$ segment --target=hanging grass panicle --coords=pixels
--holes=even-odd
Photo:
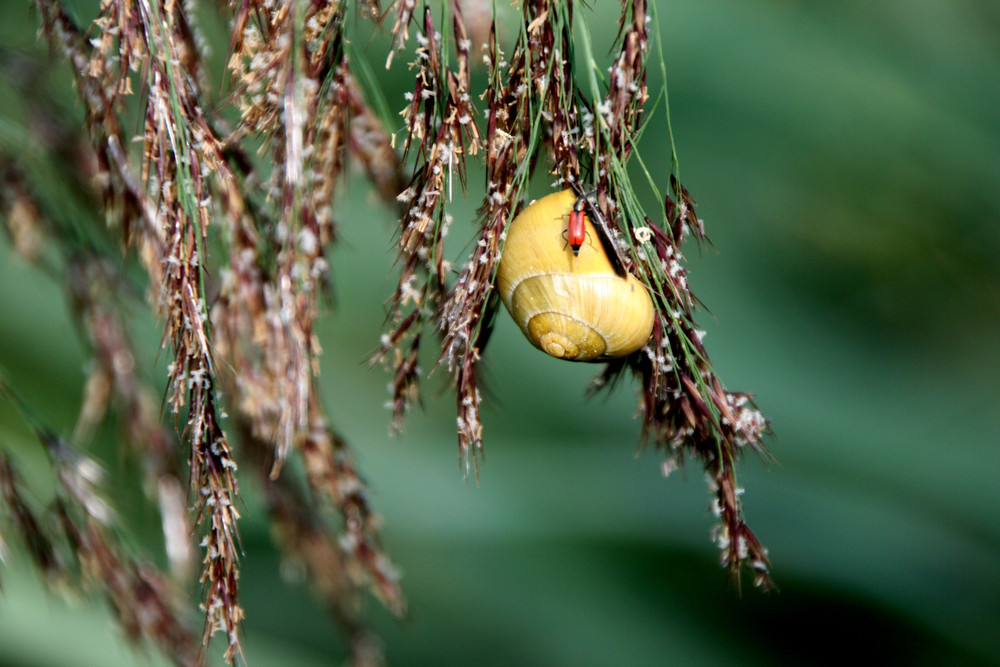
[[[318,190],[322,200],[317,208],[311,198],[312,173],[309,169],[314,136],[309,136],[319,125],[305,122],[317,113],[322,71],[331,44],[326,35],[342,17],[333,7],[324,12],[313,6],[307,10],[299,3],[247,3],[236,6],[230,67],[242,115],[233,139],[248,136],[260,137],[269,143],[272,166],[269,179],[263,184],[271,205],[279,209],[272,221],[265,219],[264,240],[248,252],[244,238],[237,241],[243,255],[255,262],[262,253],[273,265],[274,280],[259,282],[262,311],[248,315],[269,324],[264,339],[280,348],[266,351],[266,379],[277,385],[257,393],[263,397],[274,396],[269,405],[248,405],[262,426],[277,423],[274,433],[278,445],[274,474],[278,473],[299,435],[308,428],[308,409],[315,359],[320,350],[311,330],[316,315],[318,283],[326,277],[325,249],[333,238],[333,222],[329,207],[330,191]]]
[[[487,178],[486,199],[480,211],[482,221],[478,241],[441,308],[442,349],[439,363],[445,363],[452,373],[456,389],[460,454],[468,472],[470,452],[478,474],[477,454],[481,454],[482,432],[479,410],[481,399],[477,377],[477,364],[488,341],[498,304],[492,285],[507,226],[521,208],[513,203],[520,201],[530,172],[523,158],[536,153],[540,141],[549,148],[555,164],[553,171],[561,174],[556,182],[572,182],[580,168],[571,129],[575,124],[576,106],[567,102],[572,90],[569,64],[563,56],[572,51],[569,26],[572,22],[571,4],[525,3],[525,16],[552,16],[552,20],[526,20],[508,63],[497,42],[495,23],[484,49],[484,60],[489,68],[490,85],[484,95],[487,101],[487,135],[490,139],[484,158]],[[540,138],[536,130],[548,122],[549,133]]]
[[[629,368],[641,379],[643,431],[667,457],[665,472],[681,465],[686,453],[699,458],[708,470],[720,522],[713,535],[723,551],[723,562],[738,580],[744,565],[749,566],[758,585],[769,587],[767,554],[745,523],[734,463],[746,445],[767,456],[761,440],[768,424],[745,394],[727,392],[713,371],[693,318],[698,302],[688,287],[680,244],[686,233],[704,239],[704,225],[694,212],[694,201],[672,172],[661,223],[654,224],[639,205],[627,168],[642,130],[644,105],[650,100],[646,82],[651,20],[645,0],[623,1],[616,52],[605,74],[594,59],[585,23],[573,24],[572,3],[522,2],[520,30],[508,63],[496,42],[496,20],[484,56],[488,69],[485,152],[486,185],[479,235],[469,257],[449,290],[440,269],[447,198],[442,197],[444,164],[427,136],[448,136],[451,107],[433,92],[450,61],[446,40],[420,37],[415,91],[402,115],[408,120],[409,141],[417,140],[414,185],[403,194],[412,207],[402,219],[399,239],[401,278],[389,316],[394,329],[384,337],[379,358],[392,358],[394,372],[392,405],[397,426],[408,405],[419,398],[417,354],[425,325],[436,322],[443,338],[439,363],[447,364],[456,386],[459,450],[467,472],[481,450],[480,396],[476,374],[498,304],[491,287],[508,222],[520,211],[528,178],[543,154],[556,185],[570,185],[579,193],[592,192],[594,205],[606,220],[628,268],[651,288],[659,314],[650,343],[632,357],[611,363],[595,380],[594,388],[609,387]],[[402,48],[413,5],[397,2],[396,49]],[[578,87],[574,47],[582,43],[588,94]],[[464,35],[458,3],[454,3],[455,36]],[[454,58],[459,71],[466,65],[459,47]],[[654,177],[646,174],[655,192]],[[404,315],[403,305],[414,304]]]
[[[378,544],[379,521],[370,506],[365,484],[356,471],[347,445],[329,426],[317,410],[312,433],[301,442],[302,455],[310,476],[310,485],[327,493],[325,498],[344,519],[345,530],[338,534],[317,510],[315,493],[303,493],[303,487],[287,474],[276,477],[266,474],[273,464],[275,452],[270,442],[256,437],[248,422],[243,422],[240,429],[248,461],[257,472],[273,528],[285,552],[285,572],[303,571],[317,594],[341,627],[350,647],[352,665],[381,665],[384,661],[378,636],[365,624],[362,614],[361,593],[366,585],[393,613],[400,615],[406,612],[406,601],[399,587],[399,574]]]
[[[643,272],[656,287],[654,297],[660,316],[655,323],[652,338],[642,352],[608,366],[593,382],[591,392],[614,386],[628,368],[639,377],[641,389],[640,410],[643,420],[643,435],[667,456],[663,466],[664,476],[683,466],[687,454],[699,458],[705,467],[710,490],[715,496],[712,507],[719,523],[711,532],[722,552],[721,559],[738,583],[744,566],[749,567],[756,585],[765,589],[771,588],[768,554],[743,519],[742,492],[736,481],[736,461],[747,446],[769,459],[762,442],[768,424],[747,394],[726,391],[711,366],[703,343],[704,331],[697,328],[693,317],[698,304],[688,285],[679,244],[687,234],[703,239],[703,222],[694,215],[694,201],[678,181],[671,179],[679,205],[668,195],[665,208],[668,232],[644,217],[645,226],[632,229],[637,269]]]
[[[313,331],[321,290],[329,284],[326,253],[335,236],[332,200],[348,154],[356,158],[384,198],[394,198],[400,189],[398,159],[377,115],[370,110],[349,66],[343,32],[345,3],[234,3],[232,53],[228,64],[241,117],[234,128],[211,111],[210,87],[189,5],[106,1],[86,40],[57,0],[39,0],[45,34],[72,66],[85,111],[105,211],[135,246],[150,279],[151,299],[165,321],[164,343],[171,351],[166,406],[183,422],[195,523],[201,525],[204,647],[217,631],[227,636],[226,661],[235,662],[243,655],[238,631],[244,614],[238,597],[237,466],[219,396],[222,388],[235,409],[234,426],[249,440],[274,446],[266,478],[276,487],[292,488],[280,472],[290,452],[300,451],[310,489],[331,502],[312,506],[302,520],[314,526],[310,545],[320,540],[339,555],[337,567],[313,568],[313,576],[327,578],[332,609],[356,642],[355,654],[381,660],[357,613],[358,592],[367,586],[397,614],[406,609],[395,569],[379,545],[378,522],[345,442],[332,429],[316,394],[319,347]],[[92,377],[88,415],[80,421],[81,436],[100,415],[101,385],[112,374],[114,333],[100,317],[93,322],[101,371]],[[141,90],[141,166],[135,169],[121,116],[129,114],[133,91]],[[251,149],[259,145],[269,149],[273,167],[260,169]],[[290,540],[281,546],[301,558],[305,542]],[[329,510],[341,516],[342,533],[329,524]],[[273,521],[286,524],[288,518],[275,504]],[[221,249],[221,262],[213,264],[209,252]],[[368,15],[378,19],[375,4],[368,4]],[[128,378],[114,377],[123,392]],[[126,411],[142,409],[126,402]]]
[[[348,155],[354,156],[385,199],[394,198],[400,189],[398,158],[377,115],[366,104],[344,49],[345,5],[309,5],[297,16],[293,4],[244,3],[238,7],[230,67],[242,116],[231,141],[241,137],[263,138],[271,153],[273,166],[266,186],[268,201],[255,208],[238,206],[229,217],[234,221],[246,219],[248,209],[258,218],[253,225],[233,224],[229,268],[213,316],[221,333],[219,345],[235,363],[232,392],[241,405],[250,443],[271,442],[277,425],[280,444],[273,457],[258,457],[272,465],[268,487],[292,494],[289,482],[278,474],[291,445],[301,452],[308,484],[318,498],[326,498],[341,517],[345,532],[338,536],[329,530],[318,508],[312,508],[308,541],[286,541],[286,550],[309,563],[314,577],[335,583],[322,587],[326,595],[352,598],[366,585],[396,614],[406,609],[396,570],[379,545],[377,519],[367,499],[364,482],[355,471],[347,445],[331,427],[316,393],[319,346],[312,329],[322,288],[328,284],[327,250],[337,236],[332,203]],[[358,629],[356,605],[331,601],[359,653],[370,643]],[[340,557],[324,565],[315,559],[315,543],[321,536]],[[288,522],[276,503],[275,522]],[[301,529],[286,534],[302,535]]]
[[[398,430],[408,406],[419,400],[419,363],[420,331],[438,310],[447,291],[447,277],[452,265],[444,257],[444,244],[452,219],[445,211],[445,203],[451,200],[455,186],[466,187],[466,155],[476,156],[481,148],[481,140],[475,118],[476,111],[469,93],[469,57],[471,45],[467,37],[461,13],[455,3],[453,10],[453,33],[458,72],[449,69],[448,46],[435,28],[431,12],[425,8],[422,28],[417,31],[416,59],[411,66],[417,71],[413,91],[406,94],[408,103],[402,113],[408,131],[403,153],[412,153],[417,164],[412,182],[398,197],[406,208],[400,223],[397,264],[400,268],[400,277],[387,318],[394,330],[384,336],[381,347],[373,357],[373,362],[388,361],[394,369],[392,408],[394,425]],[[408,31],[403,18],[411,8],[405,2],[398,7],[396,30],[404,37]]]
[[[190,574],[193,563],[193,549],[187,525],[184,485],[173,434],[160,423],[158,397],[142,376],[121,310],[130,308],[138,291],[106,253],[112,243],[100,233],[92,235],[74,228],[73,212],[77,206],[93,205],[99,193],[93,191],[95,160],[86,141],[46,104],[28,94],[27,86],[33,85],[33,76],[15,76],[22,86],[23,99],[30,100],[30,112],[33,122],[26,143],[47,154],[65,156],[71,168],[59,173],[69,190],[85,201],[61,200],[58,211],[49,203],[35,200],[35,189],[16,158],[0,148],[0,215],[19,255],[55,278],[65,274],[71,312],[92,355],[78,417],[70,440],[80,446],[90,443],[108,412],[116,408],[120,414],[124,441],[141,463],[143,490],[159,505],[166,553],[172,575],[184,580]],[[9,63],[16,69],[31,68],[28,62]]]
[[[205,558],[202,573],[206,612],[205,639],[220,629],[229,637],[228,658],[233,661],[240,652],[238,629],[243,614],[235,587],[238,576],[234,501],[237,489],[228,441],[219,424],[214,388],[214,370],[202,280],[203,245],[210,217],[208,184],[197,151],[204,126],[195,82],[197,51],[193,44],[191,28],[177,5],[161,14],[157,5],[107,2],[94,28],[106,37],[87,44],[59,3],[41,0],[38,4],[49,39],[72,64],[86,110],[87,126],[97,151],[99,169],[103,171],[105,201],[112,206],[111,213],[128,215],[125,234],[135,231],[140,238],[140,257],[145,261],[158,292],[157,306],[167,322],[164,341],[169,342],[174,359],[169,368],[168,406],[178,417],[185,406],[188,412],[184,432],[190,444],[191,491],[199,521],[204,520]],[[141,63],[147,76],[143,134],[143,180],[150,185],[143,191],[136,192],[132,173],[123,169],[123,136],[116,108],[133,88],[125,81]],[[137,219],[142,223],[133,231],[132,222]]]
[[[491,79],[484,96],[488,104],[484,147],[478,128],[479,116],[469,95],[471,45],[460,3],[451,3],[456,72],[449,69],[449,46],[434,33],[430,12],[425,10],[424,32],[418,37],[415,86],[403,115],[408,121],[407,151],[417,138],[413,184],[401,196],[412,205],[401,221],[399,243],[400,280],[389,315],[395,329],[384,337],[377,359],[391,359],[395,374],[392,384],[394,421],[398,426],[408,406],[419,399],[417,358],[423,328],[435,321],[443,338],[438,363],[448,367],[456,387],[459,452],[466,473],[477,462],[483,440],[476,366],[487,341],[497,302],[491,288],[506,226],[516,213],[531,170],[525,159],[533,160],[541,140],[557,146],[555,152],[568,178],[576,171],[576,157],[567,138],[573,112],[563,106],[565,92],[571,88],[563,74],[568,70],[562,55],[571,51],[568,41],[571,10],[556,3],[525,3],[525,15],[544,16],[550,11],[562,21],[526,21],[509,63],[497,43],[495,19],[482,53]],[[477,243],[450,290],[446,283],[443,243],[451,218],[444,208],[452,193],[453,172],[465,184],[465,154],[475,156],[485,147],[486,196],[480,214],[483,222]],[[407,3],[398,4],[394,35],[406,35]],[[543,139],[537,132],[545,118],[557,118],[555,135]],[[447,85],[447,97],[434,92]],[[404,315],[404,309],[411,301],[414,305]]]
[[[234,661],[242,652],[239,631],[244,614],[238,598],[239,554],[236,524],[240,515],[234,504],[238,493],[235,464],[228,437],[221,425],[221,409],[217,402],[217,373],[205,287],[208,228],[212,215],[211,166],[206,157],[213,153],[210,130],[203,116],[196,78],[186,75],[198,53],[192,42],[188,23],[178,5],[161,8],[149,4],[139,12],[146,50],[144,65],[148,71],[143,144],[144,179],[158,196],[153,198],[160,233],[164,241],[165,254],[159,258],[163,275],[158,306],[167,324],[164,339],[171,349],[173,361],[167,366],[170,379],[167,401],[171,411],[180,417],[185,407],[187,415],[183,434],[190,445],[189,460],[197,523],[203,527],[202,608],[206,616],[203,644],[218,631],[227,639],[227,660]]]
[[[613,363],[597,378],[594,387],[613,386],[615,377],[630,366],[640,378],[642,395],[640,403],[644,432],[667,457],[665,473],[683,464],[685,453],[699,458],[705,466],[715,498],[713,506],[720,523],[712,533],[722,552],[722,562],[738,583],[744,566],[750,569],[756,585],[766,589],[771,586],[767,553],[743,520],[742,490],[736,483],[735,461],[746,444],[767,458],[761,439],[768,423],[754,407],[748,395],[726,391],[713,370],[693,316],[698,303],[688,286],[680,245],[686,233],[704,240],[704,224],[694,213],[695,202],[673,173],[669,178],[674,197],[665,197],[663,227],[653,224],[636,201],[624,167],[639,133],[643,104],[647,101],[646,64],[649,45],[647,8],[644,0],[635,0],[626,6],[621,18],[620,53],[609,70],[607,94],[595,110],[599,121],[595,133],[598,155],[596,162],[599,181],[607,180],[609,197],[604,196],[603,182],[597,185],[598,205],[608,219],[626,221],[619,245],[634,259],[634,269],[652,287],[658,311],[652,339],[645,349],[621,363]],[[645,225],[628,224],[641,219]]]
[[[495,122],[491,122],[492,132],[485,148],[489,194],[481,212],[486,223],[473,251],[441,304],[439,322],[442,338],[441,350],[438,363],[444,363],[452,375],[457,398],[457,428],[460,456],[467,476],[471,459],[478,475],[478,462],[482,446],[482,426],[479,414],[481,398],[475,370],[491,331],[490,323],[496,310],[496,301],[492,296],[492,281],[501,243],[501,234],[510,214],[507,193],[503,185],[505,178],[495,182],[497,156],[509,146],[510,135]],[[496,53],[495,35],[491,34],[491,45]]]
[[[32,557],[50,585],[59,590],[102,591],[130,641],[154,643],[180,666],[197,663],[200,643],[189,627],[176,584],[186,579],[192,567],[193,553],[174,438],[159,422],[153,391],[137,376],[135,358],[120,312],[133,291],[111,261],[99,255],[100,238],[84,242],[66,233],[68,222],[36,200],[12,159],[5,170],[5,194],[18,193],[16,200],[1,196],[2,216],[9,226],[29,224],[27,210],[35,212],[30,223],[38,241],[59,254],[21,253],[53,275],[64,265],[72,311],[94,356],[73,435],[73,442],[89,443],[106,412],[114,405],[122,415],[124,439],[142,463],[143,485],[148,495],[157,499],[161,515],[166,553],[171,572],[169,577],[149,561],[137,560],[119,540],[123,528],[101,489],[105,475],[99,464],[56,435],[4,382],[0,381],[0,394],[17,407],[48,454],[57,497],[45,509],[45,518],[40,520],[26,499],[24,485],[11,457],[0,451],[0,504],[13,520]],[[85,193],[88,183],[76,177],[78,192]],[[67,146],[49,145],[56,152],[66,152]],[[44,145],[45,137],[36,136],[39,145]],[[87,174],[69,173],[71,178]]]

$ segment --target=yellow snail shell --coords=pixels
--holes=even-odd
[[[567,217],[578,197],[571,189],[540,198],[521,212],[510,225],[497,272],[497,285],[503,303],[524,334],[535,346],[554,357],[577,361],[599,361],[627,355],[641,348],[650,339],[655,315],[654,306],[646,287],[630,274],[625,279],[616,275],[589,217],[585,221],[587,238],[576,257],[566,240]]]

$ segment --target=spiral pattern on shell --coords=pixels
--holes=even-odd
[[[576,361],[598,361],[625,356],[641,348],[651,335],[655,314],[653,303],[646,287],[630,274],[625,279],[616,275],[590,219],[586,219],[586,240],[576,257],[566,240],[567,217],[578,197],[572,190],[564,190],[539,199],[521,212],[510,225],[497,272],[497,285],[503,303],[524,334],[535,346],[554,357]]]

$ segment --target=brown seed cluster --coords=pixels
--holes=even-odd
[[[288,530],[283,549],[313,564],[312,575],[329,583],[323,588],[359,655],[380,661],[377,645],[358,616],[359,590],[369,589],[397,614],[406,609],[396,571],[379,545],[378,522],[347,445],[330,424],[316,392],[320,349],[313,328],[323,290],[329,286],[328,248],[335,239],[334,198],[349,156],[355,159],[383,197],[394,200],[402,188],[399,159],[379,117],[368,107],[344,48],[347,4],[335,2],[299,3],[284,0],[233,3],[228,98],[215,101],[192,6],[175,2],[106,0],[88,35],[74,24],[57,0],[38,0],[45,35],[71,65],[84,107],[96,185],[107,217],[120,228],[148,274],[150,300],[165,322],[163,341],[171,356],[165,404],[177,421],[188,463],[187,493],[193,513],[183,516],[184,492],[178,492],[178,442],[160,437],[149,453],[150,471],[171,536],[186,535],[180,544],[168,537],[168,547],[179,560],[190,550],[191,524],[198,526],[194,546],[201,546],[205,647],[216,632],[226,636],[226,660],[236,662],[242,654],[240,631],[237,455],[231,437],[241,433],[249,454],[257,446],[271,451],[250,457],[268,466],[261,476],[277,496],[293,497],[296,481],[282,466],[292,454],[302,457],[305,481],[319,503],[299,502],[298,527],[309,526],[309,539],[291,539],[303,530]],[[92,332],[99,369],[92,374],[77,436],[91,432],[111,399],[120,397],[131,430],[162,433],[141,391],[128,395],[136,379],[121,372],[131,366],[113,317],[83,306],[93,300],[89,294],[75,296]],[[30,199],[11,188],[16,233],[27,257],[33,256]],[[292,526],[286,503],[272,505],[275,525]],[[137,111],[142,131],[134,138],[127,134],[129,115]],[[365,16],[381,21],[376,3],[367,3]],[[327,565],[309,554],[336,553]],[[238,110],[237,120],[220,112],[229,104]],[[223,399],[234,414],[229,424]]]
[[[744,520],[740,489],[736,482],[735,463],[747,445],[766,458],[770,457],[762,443],[768,422],[754,406],[749,394],[727,391],[713,369],[702,341],[704,332],[696,328],[694,317],[697,301],[689,287],[679,245],[688,232],[700,239],[704,238],[703,222],[694,215],[695,201],[677,179],[671,178],[674,198],[665,198],[669,233],[649,222],[647,245],[653,252],[642,251],[638,263],[657,287],[654,296],[661,314],[645,351],[624,363],[610,365],[596,381],[595,388],[613,384],[616,375],[629,365],[641,381],[642,392],[640,402],[644,434],[668,457],[664,465],[665,474],[682,465],[687,454],[702,460],[715,501],[713,506],[719,522],[712,533],[722,552],[721,560],[738,582],[744,565],[749,567],[756,586],[766,589],[771,587],[768,555]]]
[[[521,26],[508,61],[498,46],[496,18],[483,52],[487,78],[482,115],[470,108],[469,119],[485,118],[483,153],[486,181],[480,231],[474,247],[450,287],[442,270],[447,268],[442,247],[450,219],[444,190],[448,151],[433,142],[440,137],[463,136],[454,125],[454,99],[437,94],[448,54],[426,17],[419,41],[414,92],[402,114],[408,121],[408,142],[418,141],[413,186],[403,194],[410,208],[401,220],[399,243],[400,282],[390,307],[390,330],[377,357],[391,362],[394,371],[392,405],[397,426],[409,405],[419,399],[419,346],[427,326],[436,327],[442,339],[438,363],[448,367],[456,387],[459,451],[468,472],[482,450],[482,432],[477,367],[489,337],[498,302],[492,286],[507,224],[522,208],[529,176],[540,163],[554,177],[553,186],[570,185],[580,193],[590,192],[629,268],[651,288],[659,314],[650,343],[641,352],[607,366],[595,381],[595,388],[611,386],[630,368],[640,379],[643,431],[667,457],[666,471],[681,464],[688,453],[701,460],[713,482],[721,522],[715,532],[725,563],[737,578],[744,564],[750,567],[758,584],[769,586],[767,555],[745,523],[733,465],[746,445],[767,456],[761,440],[768,424],[745,394],[727,392],[713,370],[694,319],[698,303],[688,286],[680,245],[686,233],[704,239],[703,223],[694,213],[694,200],[672,174],[661,225],[652,222],[638,203],[625,166],[635,147],[649,95],[646,82],[650,21],[645,0],[623,1],[618,39],[603,91],[584,92],[579,86],[581,75],[570,56],[576,46],[572,3],[532,0],[521,3]],[[452,3],[457,71],[467,68],[462,7]],[[397,2],[397,49],[405,39],[411,5]],[[456,176],[464,183],[464,161]]]
[[[416,70],[413,91],[407,93],[407,104],[402,113],[407,129],[404,152],[413,154],[417,164],[412,181],[398,198],[404,209],[399,231],[397,264],[400,268],[400,279],[387,317],[394,329],[385,336],[373,361],[389,360],[394,369],[392,409],[394,423],[398,429],[409,405],[419,400],[419,362],[420,331],[440,307],[445,294],[451,265],[444,257],[444,242],[453,219],[445,210],[445,203],[451,200],[456,186],[464,189],[466,182],[466,157],[479,154],[482,144],[476,119],[478,113],[470,96],[470,43],[465,30],[463,16],[458,5],[453,3],[453,32],[456,63],[455,69],[449,68],[430,10],[425,9],[421,28],[417,32],[418,45],[412,68]],[[395,34],[405,37],[411,8],[406,2],[399,4]]]

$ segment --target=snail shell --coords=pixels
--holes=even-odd
[[[586,218],[586,240],[576,257],[566,239],[567,217],[578,197],[571,189],[540,198],[521,212],[510,225],[497,272],[497,285],[503,303],[524,334],[535,346],[554,357],[577,361],[599,361],[628,355],[642,347],[650,337],[656,313],[647,288],[630,274],[623,278],[616,275],[591,220]]]

